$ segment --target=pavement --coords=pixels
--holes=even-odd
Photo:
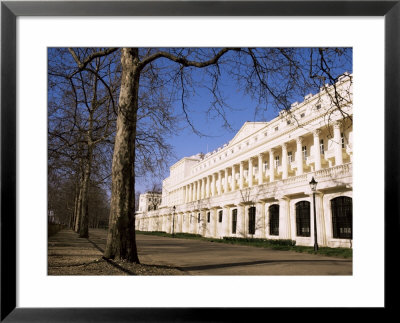
[[[163,237],[137,234],[137,241],[139,258],[142,263],[175,266],[191,275],[352,275],[352,260],[340,258],[287,251],[283,251],[264,248],[235,245],[215,242]]]
[[[283,251],[263,248],[187,239],[161,237],[149,235],[136,234],[139,257],[142,264],[147,265],[170,266],[178,268],[188,275],[352,275],[352,259],[347,259],[287,251]],[[107,231],[102,229],[91,229],[89,239],[77,239],[75,234],[62,231],[49,239],[49,255],[59,252],[59,248],[64,246],[63,250],[64,258],[51,257],[58,262],[64,261],[73,262],[94,261],[101,256],[105,248]],[[57,244],[53,246],[53,241],[57,240]]]

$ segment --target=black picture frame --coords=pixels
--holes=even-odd
[[[389,292],[398,285],[399,280],[391,269],[395,267],[394,260],[399,253],[395,243],[399,234],[399,152],[400,132],[398,127],[400,104],[399,100],[400,92],[399,62],[400,52],[400,1],[261,1],[107,1],[97,2],[17,1],[5,1],[1,3],[1,286],[1,322],[161,322],[242,321],[239,314],[245,314],[249,319],[265,315],[267,310],[279,312],[283,315],[289,309],[238,308],[101,308],[16,308],[16,273],[16,167],[17,163],[16,148],[16,20],[18,16],[385,16],[385,156],[385,185],[385,305],[383,309],[377,308],[380,316],[382,310],[388,311],[396,307],[395,296]]]

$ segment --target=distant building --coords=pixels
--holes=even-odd
[[[136,213],[141,213],[146,212],[153,211],[158,209],[160,204],[161,204],[161,196],[162,196],[161,192],[147,192],[143,194],[140,194],[139,199],[139,205],[138,212]]]
[[[186,232],[200,234],[204,236],[220,238],[224,236],[295,240],[297,245],[313,246],[314,242],[313,196],[309,183],[313,176],[318,183],[315,200],[318,240],[319,246],[340,247],[351,247],[352,231],[352,168],[353,146],[352,75],[344,74],[335,85],[342,98],[340,109],[332,103],[334,96],[334,86],[326,86],[316,95],[307,95],[302,103],[294,103],[289,111],[284,111],[276,118],[268,122],[246,122],[232,140],[224,146],[204,155],[200,154],[182,159],[170,167],[170,176],[163,181],[162,202],[157,210],[149,211],[148,197],[144,193],[136,219],[138,230],[172,232],[172,222],[175,226],[173,232]]]

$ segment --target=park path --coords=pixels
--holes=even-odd
[[[83,238],[79,238],[78,234],[69,229],[65,229],[48,238],[48,275],[101,275],[105,276],[114,275],[155,275],[159,276],[174,275],[185,275],[187,273],[172,266],[137,264],[123,261],[106,259],[103,256],[106,243],[106,231],[103,229],[90,229],[90,239]]]
[[[139,257],[142,264],[168,266],[177,267],[190,275],[352,275],[352,260],[347,259],[286,251],[281,251],[269,249],[204,241],[163,237],[137,234],[137,242]],[[101,229],[91,229],[89,239],[79,239],[73,231],[64,230],[49,238],[49,256],[59,254],[62,248],[63,257],[53,259],[52,264],[59,262],[94,262],[101,257],[106,243],[106,231]]]
[[[147,235],[137,235],[137,240],[139,256],[142,262],[149,264],[173,265],[193,275],[352,275],[352,260],[340,258],[287,251],[283,251],[270,249],[213,242],[174,238],[176,239]]]

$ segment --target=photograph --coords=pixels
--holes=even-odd
[[[353,144],[353,87],[353,49],[349,47],[110,47],[47,47],[47,151],[48,275],[62,276],[69,275],[237,275],[353,275]]]

